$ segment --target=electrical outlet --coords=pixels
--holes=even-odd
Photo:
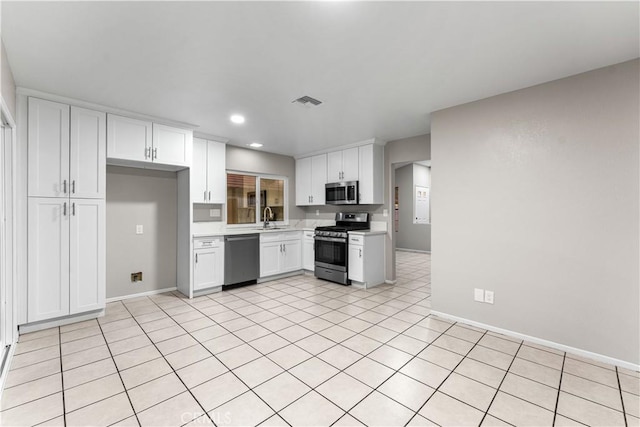
[[[138,282],[142,282],[142,272],[138,272],[134,273],[131,273],[131,282],[135,282],[134,283]]]
[[[136,225],[136,234],[143,234],[143,225]]]
[[[494,302],[494,292],[492,291],[486,290],[484,293],[484,302],[486,303],[493,304]]]
[[[474,291],[474,300],[478,302],[483,302],[485,301],[485,297],[484,290],[482,289],[475,288]]]

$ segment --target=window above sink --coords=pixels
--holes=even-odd
[[[241,172],[227,172],[227,225],[262,225],[264,212],[268,206],[274,215],[268,222],[278,228],[288,223],[288,177],[265,175],[260,175]]]

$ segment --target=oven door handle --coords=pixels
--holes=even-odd
[[[342,243],[346,243],[347,241],[348,240],[344,238],[324,237],[317,236],[316,235],[315,240],[322,241],[335,242]]]

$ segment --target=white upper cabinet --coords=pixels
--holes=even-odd
[[[327,154],[313,156],[296,160],[296,206],[325,205],[325,185],[327,182]]]
[[[359,183],[359,204],[384,204],[384,147],[376,144],[369,144],[358,147],[359,153],[359,175],[358,179]]]
[[[107,157],[115,159],[148,162],[152,161],[152,122],[140,120],[109,114],[107,114]]]
[[[112,114],[107,114],[107,157],[110,163],[132,166],[142,163],[158,165],[157,167],[151,166],[146,167],[161,169],[177,170],[189,167],[192,161],[192,131],[158,124],[143,120],[120,116]]]
[[[191,198],[193,203],[201,203],[222,204],[226,202],[226,148],[225,144],[214,141],[209,141],[198,138],[193,138],[193,157],[190,174]]]
[[[106,164],[105,142],[106,128],[106,115],[100,112],[34,98],[29,98],[28,126],[29,130],[28,143],[29,150],[28,157],[29,168],[28,177],[28,196],[33,197],[58,197],[105,198]]]
[[[331,182],[354,181],[358,180],[358,147],[357,147],[331,152],[327,154],[327,181]]]
[[[95,198],[100,199],[105,198],[106,186],[106,113],[104,113],[71,106],[70,153],[70,196],[77,198]]]
[[[70,184],[69,179],[69,119],[70,109],[69,105],[62,104],[35,98],[29,98],[28,103],[28,195],[39,197],[69,197]]]
[[[191,165],[192,157],[192,131],[188,130],[171,127],[154,123],[153,128],[152,158],[153,162],[170,165],[183,166],[187,167]]]

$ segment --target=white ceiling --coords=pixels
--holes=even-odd
[[[429,132],[432,111],[639,57],[639,2],[469,2],[75,2],[2,2],[2,35],[17,85],[123,109],[196,124],[201,132],[229,138],[231,144],[244,145],[255,140],[264,143],[263,150],[294,155],[375,137],[391,140]],[[306,108],[290,103],[293,99],[307,94],[324,102],[320,107]],[[239,126],[229,122],[232,112],[246,115],[246,124]]]

